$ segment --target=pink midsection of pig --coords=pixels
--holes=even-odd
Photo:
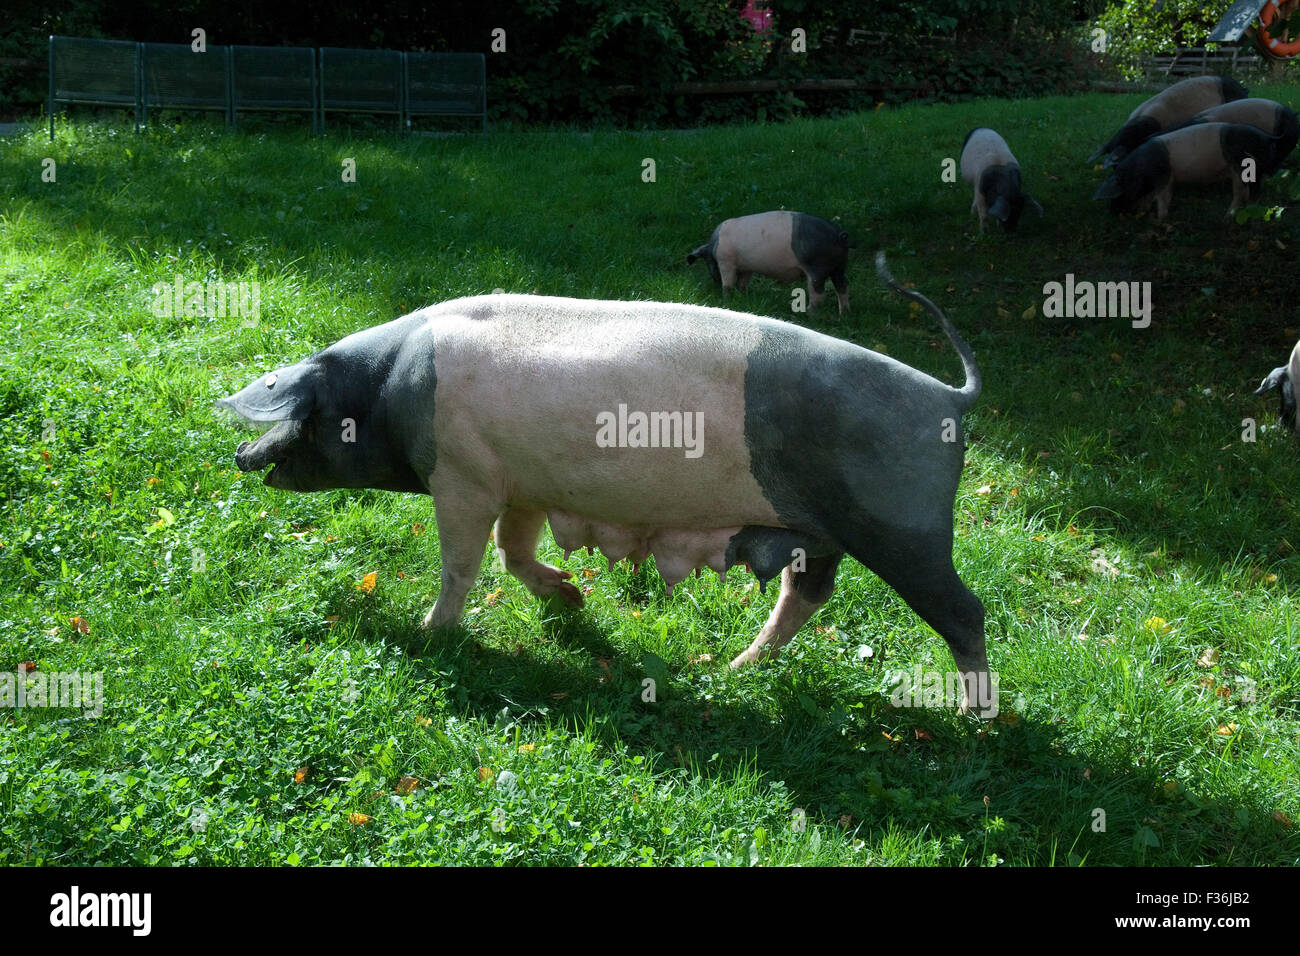
[[[519,508],[545,512],[557,544],[567,552],[584,547],[597,548],[613,562],[628,559],[637,564],[652,553],[661,574],[670,586],[704,566],[723,574],[729,540],[746,525],[784,527],[752,475],[745,439],[744,379],[748,353],[761,337],[763,320],[715,322],[702,313],[736,314],[678,306],[666,309],[651,303],[624,303],[621,315],[606,304],[600,314],[584,317],[582,309],[551,313],[539,331],[538,319],[510,309],[487,323],[450,314],[432,323],[438,374],[434,413],[439,460],[433,478],[445,466],[470,475],[500,509]],[[599,447],[597,441],[599,413],[617,414],[621,404],[630,412],[703,413],[699,456],[688,458],[684,447]]]
[[[797,281],[804,277],[803,269],[795,257],[792,246],[793,213],[783,211],[759,214],[729,220],[723,224],[719,234],[715,257],[720,264],[732,264],[740,272],[757,273],[788,282]]]
[[[1214,124],[1189,127],[1167,136],[1172,178],[1175,182],[1196,183],[1206,183],[1219,181],[1232,176],[1234,172],[1225,161],[1221,145],[1220,134],[1221,126]]]

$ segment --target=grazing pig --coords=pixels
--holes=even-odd
[[[845,270],[849,246],[849,236],[832,222],[801,212],[774,211],[725,220],[716,227],[710,239],[686,256],[688,266],[699,258],[705,261],[713,278],[727,291],[735,287],[745,289],[752,274],[766,275],[783,282],[793,282],[807,276],[812,307],[818,307],[824,299],[825,282],[829,278],[834,282],[840,314],[849,309]]]
[[[1300,120],[1292,110],[1275,101],[1261,98],[1246,98],[1232,101],[1198,113],[1193,119],[1177,128],[1211,122],[1237,123],[1252,126],[1280,139],[1276,147],[1276,165],[1280,165],[1293,150],[1300,136]],[[1273,169],[1264,170],[1270,175],[1277,170]]]
[[[1205,76],[1186,79],[1174,84],[1138,106],[1121,129],[1087,160],[1092,162],[1104,155],[1110,154],[1106,165],[1113,165],[1121,161],[1136,148],[1154,136],[1191,119],[1199,112],[1223,103],[1244,98],[1249,95],[1248,89],[1229,77]]]
[[[991,215],[1000,221],[1007,232],[1014,231],[1027,201],[1042,217],[1043,211],[1041,205],[1022,189],[1020,166],[1003,138],[990,128],[975,128],[966,136],[961,155],[960,166],[962,178],[974,187],[974,198],[971,209],[978,214],[980,233],[983,234],[986,216]]]
[[[1233,185],[1233,201],[1228,211],[1230,216],[1258,191],[1260,177],[1277,165],[1276,154],[1280,140],[1252,126],[1222,123],[1207,123],[1190,126],[1152,138],[1128,155],[1094,193],[1093,200],[1109,199],[1112,212],[1140,211],[1156,200],[1158,221],[1166,217],[1174,183],[1209,183],[1227,180]],[[1255,179],[1248,183],[1243,178],[1247,167],[1242,164],[1247,159],[1255,160]]]
[[[789,323],[715,308],[666,303],[601,301],[500,294],[448,301],[350,336],[293,365],[263,376],[219,403],[249,421],[276,423],[258,439],[240,444],[234,457],[241,472],[271,468],[263,482],[276,489],[376,488],[433,495],[442,557],[441,589],[425,626],[450,625],[460,619],[492,529],[505,568],[535,594],[584,604],[570,572],[538,561],[535,552],[546,521],[562,550],[598,546],[612,561],[652,556],[669,587],[704,566],[723,574],[734,564],[748,564],[762,584],[780,574],[780,595],[766,624],[733,667],[774,655],[831,595],[837,567],[846,552],[874,571],[947,641],[972,703],[990,709],[983,606],[958,577],[952,562],[954,498],[963,465],[962,416],[980,392],[981,380],[972,352],[943,313],[922,295],[899,287],[885,270],[883,253],[877,267],[890,287],[928,308],[960,355],[967,381],[955,388],[882,354]]]
[[[1300,435],[1300,422],[1297,422],[1297,407],[1295,395],[1295,383],[1300,380],[1300,341],[1292,351],[1287,365],[1276,368],[1263,379],[1259,387],[1253,394],[1257,396],[1263,395],[1275,388],[1280,389],[1280,417],[1284,425],[1290,430],[1295,430]]]

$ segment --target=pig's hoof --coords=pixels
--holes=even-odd
[[[558,598],[571,607],[580,608],[585,605],[585,598],[581,591],[567,580],[573,576],[570,571],[548,565],[538,563],[530,576],[531,580],[526,582],[535,595],[545,598]]]
[[[437,605],[426,614],[422,620],[421,627],[426,630],[430,629],[434,629],[446,626],[454,622],[439,617]]]
[[[585,597],[579,589],[574,585],[566,581],[557,584],[552,596],[558,598],[568,605],[575,608],[582,608],[585,604]]]
[[[734,670],[749,666],[764,660],[770,660],[780,655],[779,649],[766,645],[756,648],[752,646],[731,661],[729,667]]]

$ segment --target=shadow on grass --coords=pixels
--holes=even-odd
[[[544,620],[544,640],[581,653],[591,664],[582,668],[540,659],[523,646],[502,650],[462,627],[432,633],[385,615],[370,617],[357,632],[358,641],[391,641],[406,649],[421,677],[446,685],[457,716],[492,724],[506,707],[512,721],[566,726],[647,757],[656,771],[725,779],[757,771],[761,788],[782,787],[810,821],[850,831],[873,846],[902,831],[942,842],[940,862],[1081,865],[1293,864],[1297,848],[1263,803],[1208,800],[1175,784],[1122,740],[1104,751],[1071,749],[1062,727],[1008,711],[986,723],[947,710],[894,708],[885,694],[851,690],[835,662],[816,659],[804,647],[739,679],[761,685],[744,696],[728,691],[720,663],[687,674],[673,667],[651,702],[644,699],[642,662],[628,658],[584,612],[564,608]]]

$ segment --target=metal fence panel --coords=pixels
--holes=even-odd
[[[406,55],[407,116],[440,115],[477,116],[484,122],[486,113],[485,58],[481,53],[437,53],[413,52]]]
[[[49,56],[50,137],[54,135],[53,113],[60,103],[135,107],[137,123],[145,121],[150,108],[223,110],[230,125],[237,110],[303,111],[313,114],[313,126],[323,129],[325,110],[394,114],[401,125],[413,115],[477,116],[486,125],[485,58],[482,54],[414,53],[336,48],[308,48],[212,45],[200,54],[187,44],[166,44],[51,36]]]
[[[320,51],[320,75],[322,115],[329,110],[403,114],[402,54],[398,51],[362,50],[322,47]]]
[[[318,97],[316,69],[316,51],[312,48],[253,46],[239,46],[231,47],[232,79],[232,110],[300,111],[311,112],[315,129]]]
[[[143,103],[146,113],[151,108],[167,108],[219,110],[225,113],[230,121],[229,60],[226,46],[209,45],[204,53],[196,52],[187,44],[143,43],[142,50],[144,87]]]

